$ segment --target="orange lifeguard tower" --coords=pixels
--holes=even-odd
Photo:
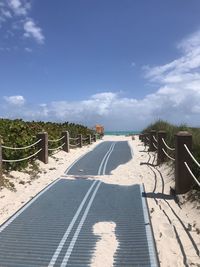
[[[104,135],[104,127],[102,125],[96,124],[95,127],[96,133],[101,134],[99,135]]]

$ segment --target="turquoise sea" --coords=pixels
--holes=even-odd
[[[125,136],[129,135],[140,134],[140,131],[105,131],[105,135],[125,135]]]

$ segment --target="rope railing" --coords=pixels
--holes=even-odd
[[[69,137],[69,132],[65,131],[67,132],[62,132],[62,136],[60,138],[56,139],[49,139],[48,141],[48,133],[46,132],[41,132],[36,135],[33,140],[36,138],[39,139],[33,143],[32,144],[21,147],[13,147],[6,145],[1,144],[1,139],[0,142],[0,169],[2,168],[2,164],[5,163],[9,164],[25,161],[31,159],[35,157],[46,164],[48,163],[48,155],[51,154],[51,155],[58,152],[56,151],[62,150],[66,152],[69,152],[69,147],[73,148],[82,147],[83,143],[83,141],[85,145],[87,141],[90,144],[92,140],[92,136],[87,135],[83,138],[81,134],[79,136],[75,137]],[[8,151],[4,157],[4,149]],[[12,153],[11,152],[9,153],[9,150],[13,151],[17,151]],[[18,150],[21,153],[17,153]],[[28,155],[28,153],[28,150],[30,155]],[[27,149],[31,149],[30,152],[29,150]],[[61,142],[63,139],[63,143]],[[95,140],[93,141],[96,141],[96,137]],[[17,145],[12,145],[15,146]],[[18,159],[13,159],[16,158]]]
[[[193,178],[195,182],[196,182],[199,187],[200,187],[200,183],[193,173],[189,166],[188,166],[187,162],[184,162],[185,165],[187,169]]]
[[[195,158],[185,143],[184,146],[187,152],[195,164],[200,168],[200,164]],[[200,183],[196,177],[193,173],[189,166],[188,166],[187,162],[184,162],[185,165],[187,169],[199,187],[200,185]]]
[[[174,162],[175,172],[175,194],[184,194],[193,188],[194,184],[197,184],[200,188],[200,179],[199,175],[200,171],[200,161],[198,161],[199,158],[192,151],[192,134],[187,131],[180,131],[174,134],[174,143],[175,143],[174,147],[170,147],[166,142],[167,138],[167,131],[161,131],[156,132],[155,130],[151,130],[149,133],[141,134],[140,139],[144,144],[144,146],[148,145],[149,147],[148,151],[153,151],[157,150],[157,165],[164,163],[168,159]],[[149,144],[146,140],[150,139]],[[148,139],[147,135],[151,136]]]
[[[10,147],[2,145],[2,148],[12,150],[22,150],[30,148],[36,145],[42,141],[42,139],[39,139],[39,140],[32,144],[28,146],[20,147]]]
[[[60,137],[62,138],[52,140],[48,140],[48,142],[58,142],[64,139],[65,136]]]
[[[162,147],[162,150],[167,157],[173,161],[174,161],[176,160],[169,155],[168,154]]]
[[[155,136],[153,134],[153,138],[156,143],[158,142]]]
[[[157,150],[158,150],[158,147],[153,143],[154,148]]]
[[[172,150],[170,151],[175,151],[175,148],[172,148],[168,146],[163,137],[162,140],[167,149]]]
[[[192,160],[196,163],[196,164],[200,169],[200,164],[194,157],[188,148],[186,144],[184,144],[184,146],[186,150],[190,156]]]
[[[50,148],[47,150],[51,151],[55,151],[61,149],[62,149],[62,148],[65,144],[64,142],[63,144],[55,148]]]
[[[75,144],[69,144],[71,148],[72,147],[77,147],[79,145],[77,144],[73,145]]]
[[[79,136],[78,138],[69,138],[69,140],[75,141],[79,140]]]
[[[2,159],[2,162],[12,163],[24,161],[34,157],[35,156],[43,149],[39,149],[38,151],[31,155],[27,157],[19,159],[13,160]]]

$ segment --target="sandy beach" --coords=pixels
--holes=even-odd
[[[128,141],[133,157],[128,163],[118,166],[110,175],[90,177],[85,179],[97,179],[101,180],[105,183],[115,184],[123,186],[127,186],[135,184],[144,184],[155,238],[159,259],[161,267],[186,266],[200,266],[200,259],[199,255],[200,243],[200,204],[196,201],[191,202],[187,201],[188,193],[178,198],[178,204],[170,194],[170,187],[174,187],[174,172],[172,167],[169,162],[158,167],[154,166],[156,159],[156,153],[147,151],[136,135],[133,141],[131,137],[119,136],[105,136],[103,140],[122,141]],[[60,176],[64,177],[64,171],[78,158],[91,150],[102,141],[98,141],[91,145],[71,150],[70,153],[60,152],[49,158],[49,163],[46,165],[38,161],[40,172],[33,171],[21,172],[13,171],[6,177],[8,188],[1,188],[0,193],[0,222],[1,224],[45,187]],[[115,236],[115,222],[100,222],[93,226],[94,235],[100,236],[100,241],[97,242],[95,252],[91,262],[91,266],[96,267],[98,266],[111,267],[113,263],[113,256],[119,244]],[[72,175],[68,179],[75,179]]]

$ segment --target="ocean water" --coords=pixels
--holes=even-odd
[[[131,135],[140,134],[140,131],[105,131],[105,135],[124,135],[122,136],[126,135],[124,136]]]

